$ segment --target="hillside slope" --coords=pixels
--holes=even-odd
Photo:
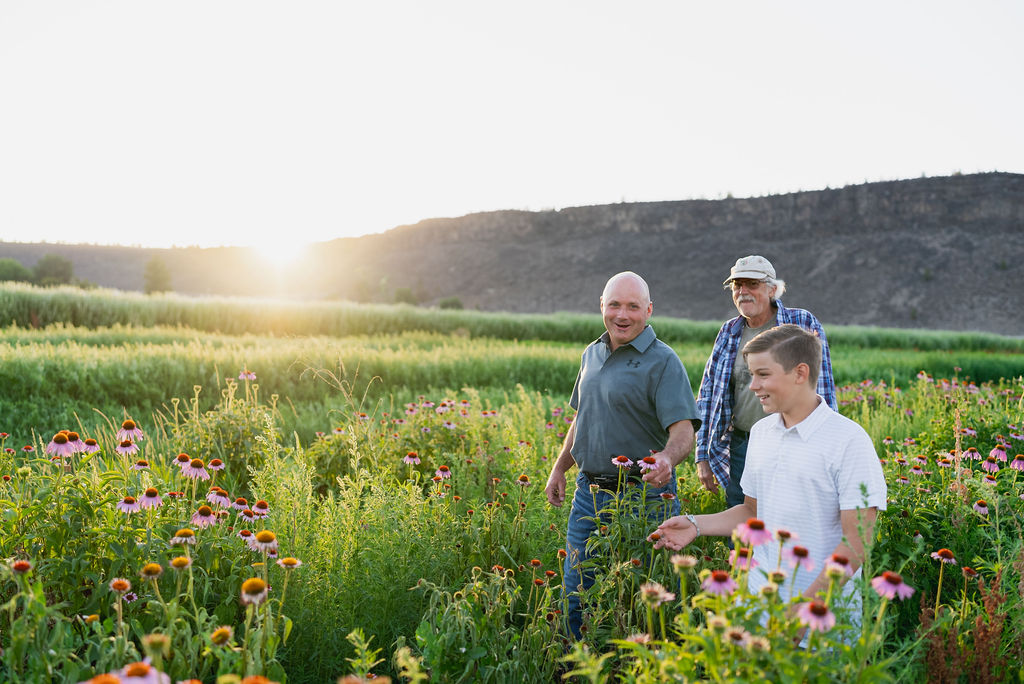
[[[735,311],[721,283],[736,257],[757,252],[770,258],[789,287],[786,304],[810,309],[825,323],[987,331],[1024,336],[1024,294],[1018,284],[1024,279],[1024,174],[993,173],[885,182],[756,198],[627,203],[539,212],[496,211],[448,219],[431,219],[376,235],[318,243],[296,268],[281,272],[266,267],[246,248],[170,249],[0,243],[0,257],[14,257],[30,267],[44,253],[58,253],[74,261],[76,276],[112,288],[141,289],[145,261],[157,254],[172,268],[175,291],[192,294],[244,294],[391,301],[397,288],[408,287],[426,304],[455,295],[468,307],[519,312],[594,311],[604,279],[619,270],[634,269],[649,280],[657,314],[723,321]]]

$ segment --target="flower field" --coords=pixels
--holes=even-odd
[[[417,682],[548,682],[567,675],[588,682],[735,681],[1017,681],[1024,666],[1024,533],[1024,412],[1019,371],[980,376],[977,368],[1021,368],[1015,350],[872,350],[834,344],[842,411],[862,424],[875,441],[889,487],[888,511],[881,513],[862,580],[855,580],[866,616],[859,624],[838,591],[843,559],[834,559],[837,585],[817,602],[786,607],[771,590],[749,594],[746,575],[766,572],[776,587],[802,571],[797,542],[744,533],[738,547],[759,542],[785,545],[790,560],[775,568],[749,568],[719,540],[703,538],[680,554],[654,549],[627,496],[602,513],[600,579],[584,598],[589,623],[583,641],[571,645],[564,637],[561,558],[567,510],[548,507],[542,488],[572,412],[565,405],[582,345],[397,332],[386,336],[346,338],[203,333],[184,328],[131,328],[8,328],[0,345],[5,394],[0,400],[0,649],[0,682],[86,681],[107,673],[121,681],[237,681],[257,674],[279,682],[325,682],[347,675]],[[719,510],[723,500],[702,490],[691,467],[679,470],[682,509],[697,513]],[[676,344],[690,373],[699,372],[709,344]],[[793,642],[807,628],[805,647]]]

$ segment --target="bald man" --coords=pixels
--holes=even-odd
[[[700,425],[695,401],[684,367],[675,352],[657,338],[648,321],[654,309],[646,282],[634,272],[622,272],[610,278],[599,301],[606,332],[585,349],[570,403],[577,413],[551,471],[545,490],[549,503],[560,508],[566,496],[566,473],[575,465],[579,470],[569,517],[562,587],[568,594],[568,626],[574,638],[580,638],[583,621],[579,594],[594,584],[594,569],[580,567],[588,558],[587,539],[596,528],[595,517],[618,496],[639,496],[644,489],[635,485],[645,481],[648,510],[663,515],[665,498],[670,498],[669,516],[677,513],[675,467],[693,450],[695,431]]]

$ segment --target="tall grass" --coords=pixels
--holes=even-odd
[[[568,313],[536,315],[426,309],[402,305],[368,305],[338,302],[317,302],[217,297],[191,298],[171,294],[151,296],[107,290],[81,290],[73,288],[42,289],[18,283],[4,283],[0,285],[0,326],[39,327],[59,323],[88,328],[110,327],[118,324],[143,327],[162,326],[182,326],[205,332],[346,337],[354,335],[376,335],[420,331],[514,340],[536,340],[581,343],[599,335],[603,329],[599,315]],[[1024,352],[1024,338],[990,334],[831,325],[825,325],[831,344],[859,348],[880,348],[920,350]],[[656,317],[653,322],[660,337],[667,342],[683,344],[711,344],[723,321],[701,321]],[[819,316],[827,319],[827,312],[816,312]]]

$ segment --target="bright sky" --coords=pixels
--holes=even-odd
[[[501,209],[543,209],[616,202],[759,195],[881,180],[998,170],[1024,173],[1023,2],[1003,1],[724,2],[553,0],[498,3],[475,0],[276,1],[4,0],[0,5],[0,240],[137,244],[150,246],[250,244],[277,249],[382,230],[427,218]]]

